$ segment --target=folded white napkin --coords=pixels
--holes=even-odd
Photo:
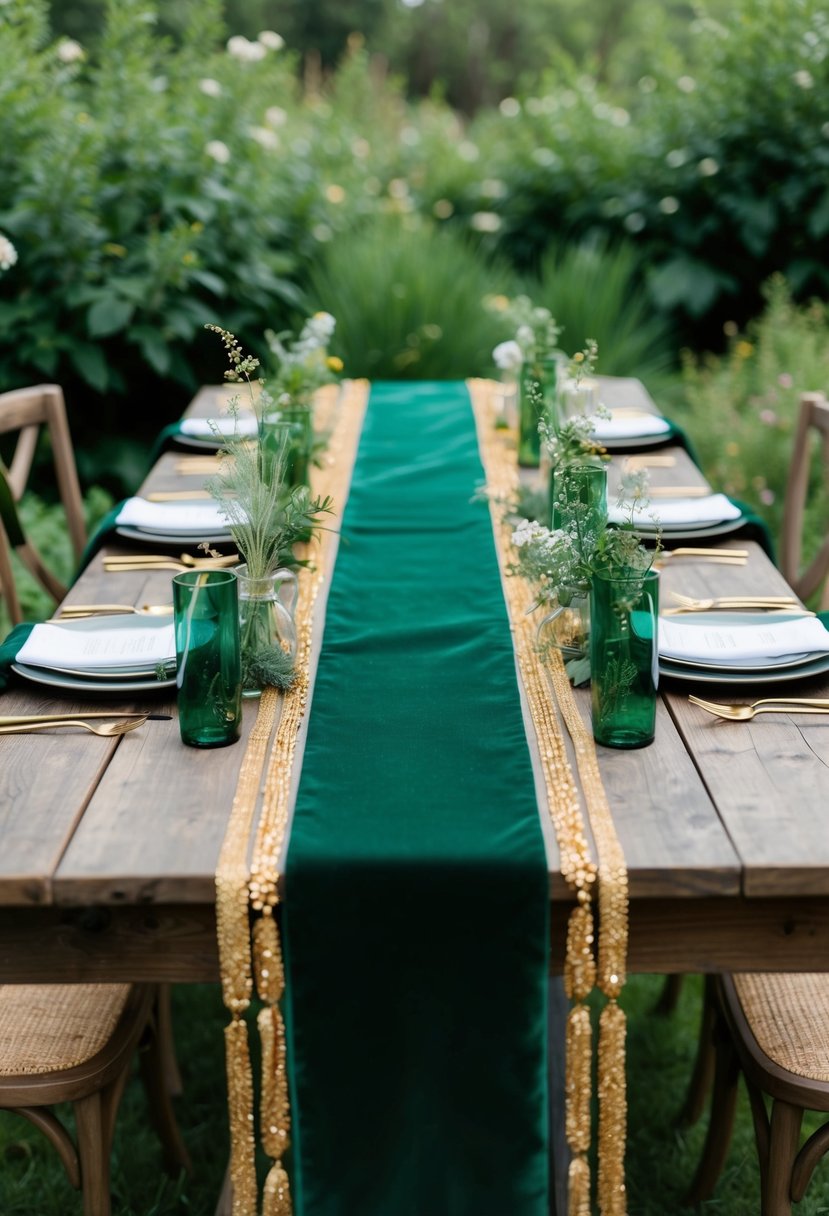
[[[241,412],[238,417],[224,416],[217,418],[192,417],[183,419],[180,424],[180,433],[189,437],[208,440],[220,438],[229,438],[235,435],[245,438],[254,438],[258,433],[258,422],[254,414]]]
[[[81,670],[93,672],[119,668],[152,672],[159,663],[167,665],[175,662],[174,626],[169,620],[115,616],[36,624],[17,656],[18,661],[32,666]]]
[[[659,622],[659,652],[661,657],[720,666],[758,666],[767,660],[771,661],[793,656],[829,653],[829,632],[820,621],[813,617],[784,620],[769,620],[754,624],[739,622],[732,624],[704,622],[700,619],[679,621],[662,617]]]
[[[682,498],[653,501],[645,508],[634,512],[632,522],[636,527],[651,530],[660,525],[667,530],[736,520],[741,517],[741,511],[723,494],[713,493],[701,498]],[[609,521],[617,523],[626,522],[631,519],[629,504],[610,506],[608,513]]]
[[[670,431],[670,423],[659,415],[642,412],[641,414],[621,412],[615,413],[611,410],[611,417],[607,419],[595,418],[594,423],[593,436],[600,442],[665,434]]]
[[[138,497],[134,497],[126,500],[116,519],[116,524],[138,529],[161,536],[165,535],[214,536],[221,534],[229,535],[227,519],[218,503],[154,502]]]

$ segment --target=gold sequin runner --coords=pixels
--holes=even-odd
[[[216,872],[217,926],[223,998],[232,1018],[225,1031],[231,1146],[230,1174],[233,1194],[233,1216],[256,1216],[259,1207],[254,1160],[255,1140],[254,1093],[245,1016],[255,988],[264,1005],[257,1020],[263,1050],[260,1122],[261,1141],[273,1164],[266,1180],[262,1208],[263,1216],[290,1216],[292,1208],[288,1180],[281,1159],[289,1143],[289,1112],[284,1025],[278,1005],[285,985],[276,909],[279,902],[279,865],[287,832],[293,761],[301,719],[305,712],[315,637],[317,603],[320,590],[331,578],[338,540],[336,531],[322,531],[306,555],[312,564],[298,569],[296,683],[284,697],[271,688],[264,691],[243,760],[233,805]],[[322,469],[312,470],[312,493],[332,496],[338,519],[342,518],[368,397],[368,382],[352,380],[341,388],[321,390],[315,405],[315,428],[330,435]]]
[[[598,1059],[599,1136],[598,1203],[603,1216],[623,1216],[626,1211],[624,1160],[626,1131],[625,1016],[617,1002],[625,980],[628,931],[628,883],[626,866],[601,779],[593,737],[580,716],[559,651],[542,664],[535,638],[536,623],[529,613],[535,601],[532,588],[521,577],[503,577],[518,666],[535,730],[551,819],[559,846],[561,872],[578,900],[569,918],[564,973],[565,988],[572,1003],[567,1026],[566,1059],[566,1134],[570,1151],[569,1216],[590,1216],[591,1183],[588,1156],[591,1140],[590,1104],[592,1059],[592,1029],[586,1000],[596,985],[608,1000],[600,1015]],[[517,457],[504,432],[495,428],[495,397],[502,389],[492,381],[469,381],[500,566],[504,572],[511,558],[511,524],[505,521],[504,502],[513,501],[518,484]],[[578,787],[568,756],[563,726],[570,736],[579,776]],[[599,921],[598,946],[594,949],[593,899],[598,903]],[[585,808],[598,860],[592,860],[582,804]]]

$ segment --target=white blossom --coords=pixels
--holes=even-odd
[[[801,69],[793,73],[792,78],[795,84],[802,89],[811,89],[814,85],[814,79],[811,73],[806,69]]]
[[[218,81],[212,78],[204,78],[199,81],[199,88],[202,93],[211,97],[219,97],[222,93],[222,86]]]
[[[267,48],[260,42],[252,42],[242,35],[234,35],[227,41],[227,50],[230,55],[241,62],[253,62],[263,59],[267,53]]]
[[[717,161],[712,157],[706,157],[699,161],[697,168],[700,175],[705,177],[712,176],[718,173],[720,167]]]
[[[227,164],[231,158],[231,152],[227,145],[221,140],[211,140],[205,145],[204,152],[219,164]]]
[[[85,59],[85,52],[82,46],[75,40],[68,38],[63,38],[57,46],[57,57],[64,63],[70,64]]]
[[[265,122],[270,126],[275,127],[279,127],[285,124],[288,116],[286,111],[282,108],[278,106],[269,106],[265,112]]]
[[[285,42],[281,35],[271,30],[266,30],[259,33],[258,38],[258,42],[268,50],[278,51],[284,47]]]
[[[475,230],[480,232],[491,233],[498,231],[502,224],[501,218],[497,213],[489,211],[479,211],[474,213],[470,218],[470,226]]]
[[[0,232],[0,272],[3,272],[11,268],[18,261],[18,255],[16,250],[12,243],[4,234]]]
[[[517,341],[512,340],[499,343],[492,352],[494,362],[499,369],[509,371],[517,370],[523,364],[523,356],[521,348]]]
[[[279,136],[271,129],[267,127],[254,126],[249,128],[249,135],[264,148],[268,150],[277,150],[280,144]]]

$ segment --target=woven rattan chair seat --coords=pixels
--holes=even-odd
[[[732,975],[734,987],[747,1020],[760,1048],[778,1066],[804,1079],[829,1083],[829,974],[813,973],[782,974],[750,973]]]
[[[70,1069],[90,1059],[107,1044],[121,1016],[130,992],[130,986],[123,984],[80,984],[76,985],[0,985],[0,1076],[14,1076],[42,1074]]]

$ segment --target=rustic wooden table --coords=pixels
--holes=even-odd
[[[0,981],[148,980],[203,981],[218,979],[213,878],[245,744],[204,753],[181,745],[175,722],[151,722],[119,741],[65,733],[4,737],[0,770]],[[633,753],[600,749],[600,765],[630,874],[630,970],[671,972],[735,969],[816,970],[829,958],[829,718],[771,714],[746,724],[721,723],[687,702],[690,685],[666,680],[662,686],[655,745]],[[787,585],[757,545],[751,543],[746,567],[676,561],[663,572],[663,599],[672,588],[691,594],[784,593]],[[99,553],[70,594],[74,602],[164,603],[170,600],[170,572],[105,574]],[[18,683],[3,698],[6,713],[90,708],[42,688]],[[164,453],[141,489],[143,493],[180,488],[196,481],[176,471],[180,453]],[[692,485],[703,478],[678,446],[675,466],[652,470],[653,483]],[[558,872],[558,853],[542,806],[549,855],[551,901],[560,907],[572,898]],[[650,403],[637,381],[605,381],[606,398]],[[797,695],[829,696],[829,677],[774,688]],[[172,696],[155,694],[122,705],[176,712]],[[565,917],[553,915],[552,970],[560,966]],[[204,389],[190,410],[207,416],[225,389]],[[255,701],[245,705],[244,739],[256,715]],[[725,689],[725,693],[763,694],[759,687]],[[589,696],[579,693],[581,712],[589,718]],[[742,545],[724,536],[723,545]]]

